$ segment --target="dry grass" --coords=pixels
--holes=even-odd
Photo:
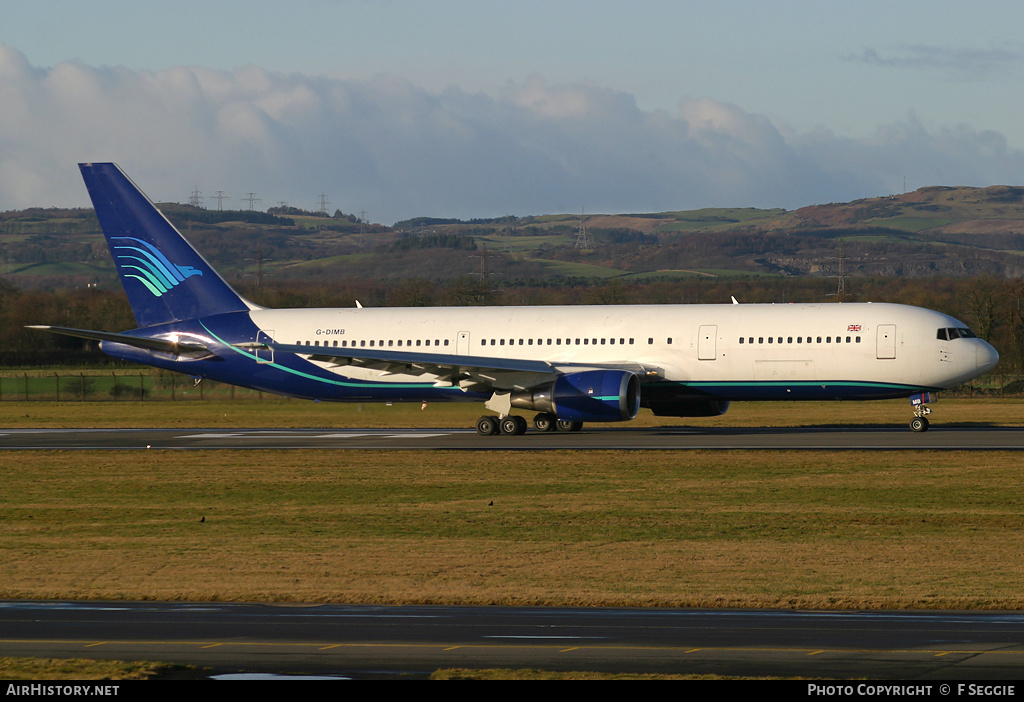
[[[173,672],[180,673],[185,667],[162,663],[75,659],[60,659],[5,657],[0,657],[0,679],[7,681],[58,681],[107,680],[111,681],[132,680],[151,680],[163,677]]]
[[[834,456],[824,452],[571,452],[201,452],[148,451],[139,453],[23,452],[0,475],[0,597],[343,602],[867,608],[915,607],[1024,608],[1024,493],[1016,453],[894,453]]]

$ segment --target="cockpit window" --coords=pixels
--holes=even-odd
[[[960,338],[976,338],[976,336],[969,328],[939,328],[937,334],[937,338],[940,340],[954,340]]]

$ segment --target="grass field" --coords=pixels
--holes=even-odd
[[[0,598],[83,598],[406,603],[873,608],[909,607],[1021,609],[1024,605],[1024,487],[1017,454],[998,452],[841,452],[475,452],[215,451],[70,452],[45,451],[8,454],[0,482]],[[479,415],[479,408],[344,407],[282,401],[261,403],[2,403],[5,426],[102,425],[287,426],[355,426],[441,425]],[[906,421],[906,403],[743,405],[718,420],[761,425]],[[936,404],[936,422],[1020,424],[1022,402],[953,400]]]

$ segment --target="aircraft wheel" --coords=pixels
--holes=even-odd
[[[542,432],[551,432],[556,430],[556,425],[557,419],[554,415],[544,412],[535,416],[533,423],[536,430]]]
[[[583,423],[579,421],[557,420],[557,430],[564,432],[577,432],[581,430],[583,426]]]
[[[526,430],[526,423],[525,419],[519,416],[515,416],[509,415],[499,421],[500,432],[504,435],[522,435]]]
[[[497,434],[499,431],[498,421],[496,417],[492,416],[483,416],[478,419],[476,426],[477,433],[482,436],[491,436]]]
[[[929,426],[929,422],[927,418],[923,417],[914,417],[909,424],[911,430],[915,432],[924,432],[928,430]]]

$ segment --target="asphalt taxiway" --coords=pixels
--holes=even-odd
[[[860,427],[831,428],[703,428],[681,427],[640,428],[587,428],[577,433],[542,433],[530,431],[521,436],[481,436],[471,429],[285,429],[263,428],[214,429],[193,428],[157,429],[0,429],[0,450],[25,449],[94,450],[187,449],[490,450],[813,450],[848,451],[911,450],[1024,450],[1024,427],[934,427],[925,433],[915,433],[904,427]]]
[[[213,603],[2,601],[0,605],[0,656],[79,657],[100,659],[159,660],[207,667],[222,673],[231,671],[330,674],[361,678],[427,676],[434,669],[452,667],[497,667],[661,673],[711,673],[721,675],[888,679],[1016,679],[1024,667],[1024,613],[924,611],[839,612],[758,610],[612,609],[418,606],[280,605]]]

